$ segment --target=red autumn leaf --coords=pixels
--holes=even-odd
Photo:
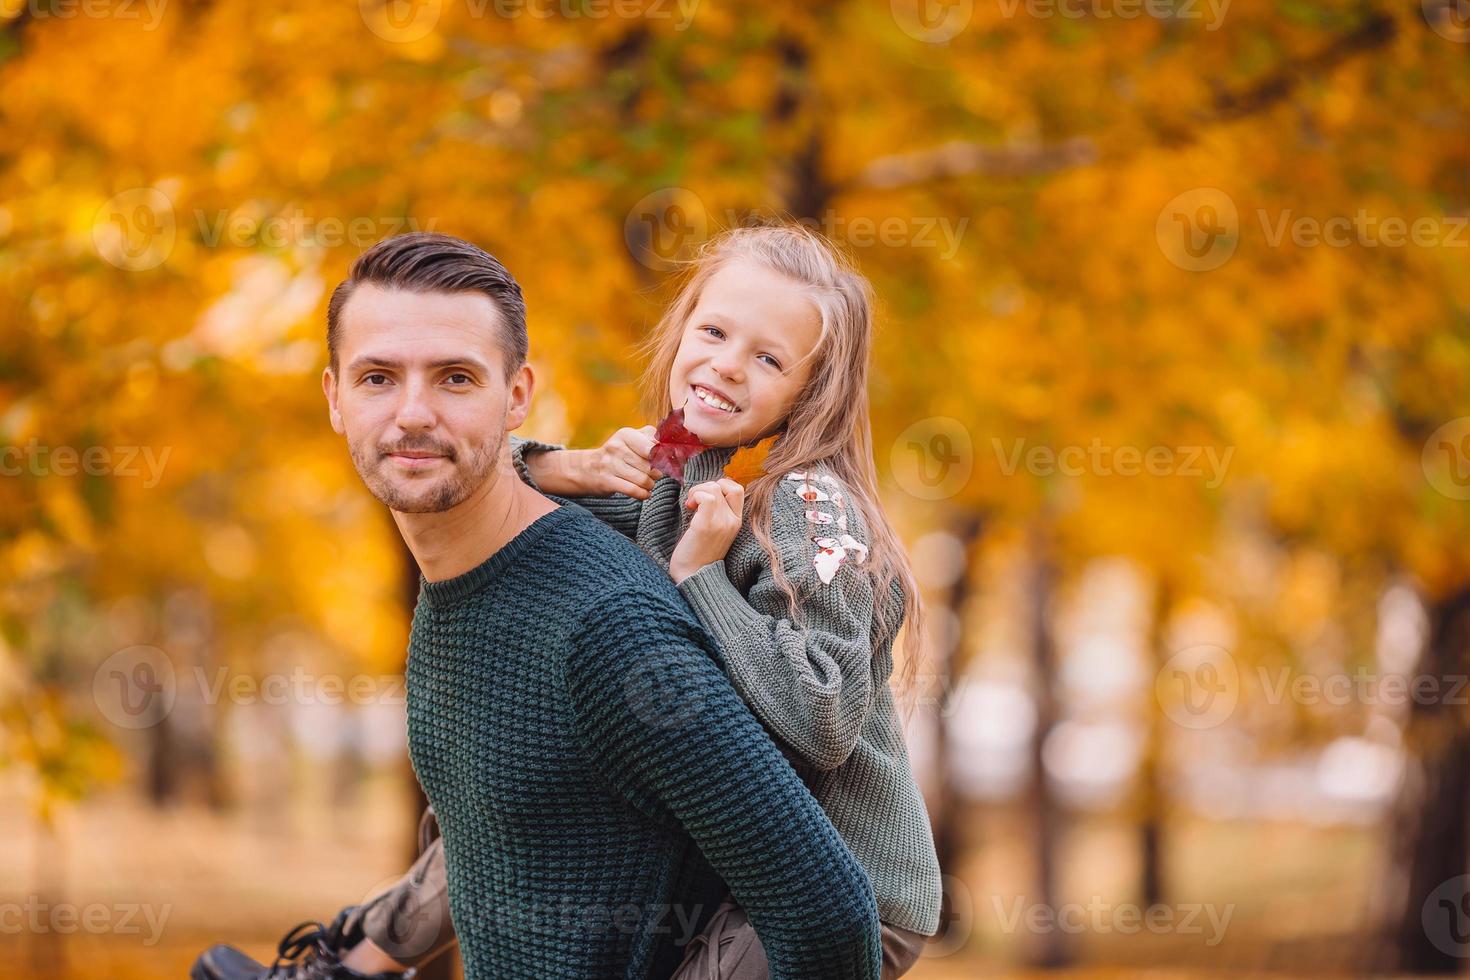
[[[650,454],[650,465],[657,471],[682,483],[684,466],[689,459],[708,447],[684,426],[684,411],[682,407],[668,414],[658,425],[655,434],[655,444]]]

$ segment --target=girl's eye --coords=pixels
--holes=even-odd
[[[718,328],[711,326],[705,326],[700,329],[707,331],[716,336],[723,337],[723,333]]]
[[[781,370],[781,364],[769,355],[760,355],[767,363],[777,370]]]

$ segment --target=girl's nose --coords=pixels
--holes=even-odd
[[[727,358],[718,358],[713,361],[711,366],[721,377],[734,383],[740,381],[740,371],[736,363]]]

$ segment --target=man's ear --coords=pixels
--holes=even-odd
[[[534,371],[529,364],[523,364],[511,378],[508,394],[506,417],[506,431],[514,430],[522,425],[530,412],[535,383]]]
[[[338,406],[338,391],[337,380],[332,368],[328,366],[323,372],[322,381],[323,390],[328,402],[330,422],[334,431],[340,434],[344,434],[344,428],[341,415]]]

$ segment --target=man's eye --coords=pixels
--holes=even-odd
[[[365,382],[372,386],[380,386],[389,382],[387,376],[378,373],[374,373],[365,377]]]
[[[453,385],[462,385],[471,383],[471,379],[466,375],[462,373],[455,373],[447,377],[447,382]]]

